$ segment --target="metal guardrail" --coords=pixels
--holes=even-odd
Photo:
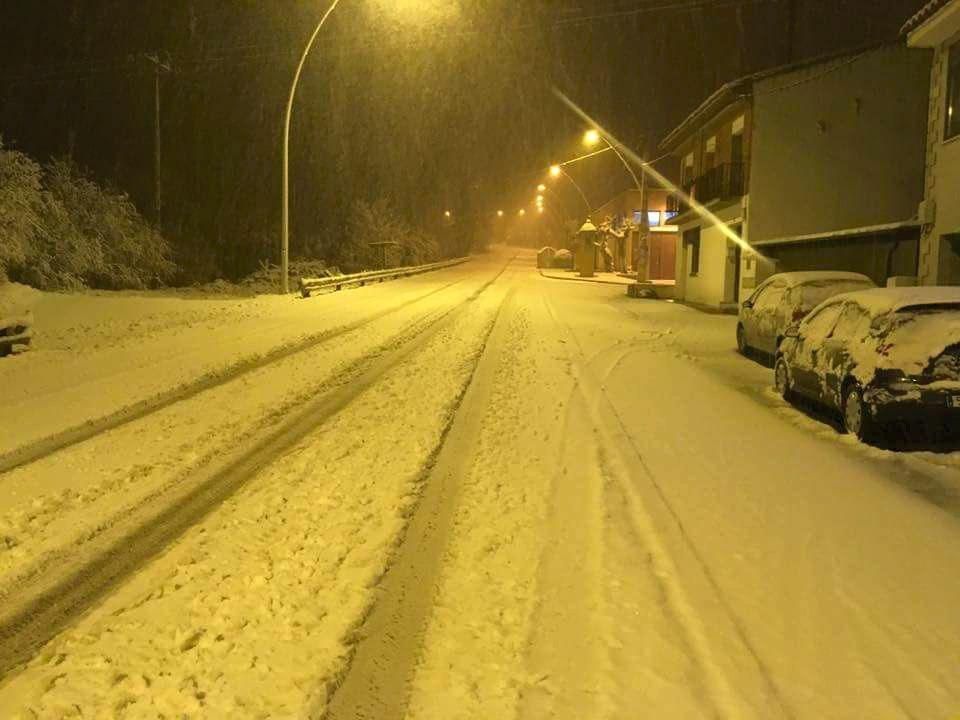
[[[29,314],[25,316],[5,319],[0,317],[0,357],[9,354],[13,349],[15,345],[29,345],[32,340],[32,329],[31,331],[32,319]]]
[[[302,297],[309,298],[313,292],[333,288],[336,292],[347,286],[356,285],[363,286],[370,283],[410,276],[457,265],[467,262],[471,258],[465,257],[423,265],[363,272],[353,274],[319,278],[300,278],[299,287]]]

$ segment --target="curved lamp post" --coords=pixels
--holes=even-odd
[[[630,165],[615,145],[614,145],[596,129],[591,129],[586,132],[584,136],[584,143],[588,146],[592,147],[601,141],[603,141],[607,147],[615,153],[633,180],[637,189],[643,191],[643,185],[638,178]]]
[[[289,155],[291,120],[294,101],[302,72],[307,58],[322,28],[341,0],[334,0],[317,25],[306,46],[298,64],[293,80],[286,108],[284,128],[283,147],[283,156],[282,215],[281,281],[281,290],[284,295],[289,294],[289,185]]]
[[[561,165],[553,165],[550,169],[550,175],[555,178],[562,175],[573,184],[587,208],[590,215],[593,213],[593,209],[583,190],[570,174],[565,171]]]

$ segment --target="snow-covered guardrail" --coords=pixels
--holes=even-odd
[[[304,298],[309,298],[314,291],[332,288],[337,292],[346,286],[357,285],[363,286],[368,283],[376,282],[419,274],[457,265],[467,262],[470,257],[460,258],[422,265],[364,272],[347,275],[343,275],[320,278],[300,278],[299,287],[301,294]]]
[[[0,357],[9,354],[13,349],[15,345],[30,345],[32,338],[32,318],[29,312],[26,315],[8,318],[0,318]]]

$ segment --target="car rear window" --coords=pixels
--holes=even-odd
[[[960,305],[935,305],[906,308],[880,319],[878,330],[883,342],[888,346],[889,364],[902,370],[919,373],[948,348],[960,343]]]
[[[866,280],[856,280],[845,279],[841,280],[821,280],[805,283],[800,288],[801,307],[809,310],[831,297],[844,293],[873,288],[873,283]]]

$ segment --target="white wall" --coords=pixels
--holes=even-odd
[[[750,182],[750,234],[754,242],[892,223],[914,218],[924,192],[924,139],[926,134],[931,52],[889,44],[853,58],[847,57],[758,81],[754,84],[753,129]]]
[[[948,49],[951,44],[960,41],[960,32],[936,50],[931,71],[931,87],[926,158],[927,162],[926,191],[928,201],[932,200],[935,205],[935,223],[925,228],[920,251],[920,279],[923,284],[960,284],[959,259],[954,256],[951,260],[941,255],[952,252],[941,246],[942,235],[960,233],[960,136],[944,141],[944,125],[948,76],[947,71]]]
[[[728,246],[730,242],[722,229],[700,220],[680,227],[682,231],[701,225],[699,271],[695,277],[690,274],[691,260],[690,248],[684,244],[681,231],[678,259],[677,298],[689,302],[718,307],[724,301],[725,293],[728,272]],[[732,224],[740,222],[741,210],[739,204],[722,209],[717,215],[721,222]]]

